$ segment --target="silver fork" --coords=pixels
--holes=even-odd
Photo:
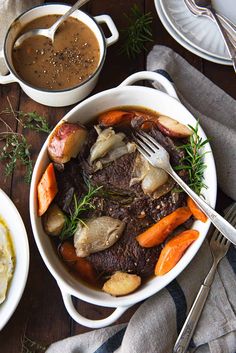
[[[138,132],[134,137],[137,147],[138,151],[155,167],[161,168],[167,172],[181,187],[195,202],[211,221],[218,230],[228,239],[233,243],[236,244],[236,229],[220,215],[213,209],[201,198],[179,177],[170,165],[169,156],[168,152],[153,138],[145,132]]]
[[[229,19],[222,15],[218,13],[216,13],[216,15],[219,19],[224,27],[228,32],[231,38],[230,39],[232,40],[232,44],[236,45],[236,25],[233,24]],[[208,10],[208,9],[201,7],[198,6],[194,0],[184,0],[184,2],[187,7],[194,15],[199,16],[204,16],[209,18],[212,19],[211,15]]]
[[[198,322],[202,312],[205,303],[207,298],[210,291],[211,286],[213,282],[217,266],[221,260],[226,254],[231,243],[217,230],[215,230],[212,236],[210,243],[210,247],[213,258],[213,262],[212,266],[203,283],[192,306],[184,324],[174,346],[173,353],[185,353],[187,350],[189,344]],[[236,224],[236,203],[233,203],[226,211],[225,218],[235,226]]]
[[[213,7],[212,8],[211,0],[185,0],[186,5],[188,1],[190,3],[191,3],[193,8],[194,4],[198,10],[202,12],[198,14],[204,16],[206,16],[210,17],[216,24],[220,32],[223,39],[228,52],[232,61],[234,70],[236,73],[236,50],[235,45],[231,43],[231,41],[228,36],[228,33],[217,16],[215,11]]]

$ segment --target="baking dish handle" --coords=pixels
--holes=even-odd
[[[117,41],[119,37],[119,33],[112,19],[109,15],[98,15],[100,16],[95,16],[94,19],[95,19],[97,23],[105,23],[110,31],[111,32],[111,36],[107,38],[105,38],[106,44],[107,47],[113,44]]]
[[[179,100],[173,84],[165,77],[162,74],[150,71],[142,71],[135,73],[130,76],[123,81],[119,86],[120,87],[131,85],[136,82],[142,80],[149,80],[154,81],[160,84],[161,87],[164,88],[165,92],[170,96],[178,100]]]
[[[70,316],[78,323],[86,327],[93,328],[100,328],[105,327],[112,324],[122,316],[122,314],[131,306],[118,306],[113,312],[113,313],[106,318],[98,320],[94,320],[86,318],[77,312],[77,311],[73,304],[71,295],[65,292],[61,289],[61,291],[64,303],[67,310]]]

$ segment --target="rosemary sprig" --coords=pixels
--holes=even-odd
[[[177,170],[182,170],[184,169],[188,171],[189,179],[189,187],[193,190],[200,196],[202,188],[207,188],[207,186],[204,182],[204,171],[207,167],[204,161],[204,155],[210,151],[202,152],[202,148],[209,142],[209,138],[204,140],[198,135],[199,125],[199,121],[198,121],[195,128],[190,125],[187,126],[194,132],[189,138],[189,142],[178,147],[185,150],[185,157],[181,160],[181,164],[174,169]]]
[[[121,48],[121,53],[125,53],[129,58],[134,58],[144,50],[147,50],[145,44],[152,41],[152,34],[151,29],[152,17],[150,13],[143,14],[141,10],[135,3],[131,9],[131,15],[124,14],[128,21],[128,27],[122,30],[121,29],[121,33],[123,38],[123,44]]]
[[[0,133],[0,140],[4,140],[5,143],[0,153],[0,161],[5,161],[5,175],[8,176],[12,174],[17,162],[18,162],[26,168],[26,171],[24,179],[26,183],[30,183],[31,178],[33,169],[33,163],[31,157],[30,150],[30,146],[27,142],[26,138],[22,134],[14,132],[7,123],[2,120],[7,127],[8,131]]]
[[[63,240],[67,239],[72,236],[73,236],[76,231],[78,225],[78,221],[85,225],[84,221],[81,218],[81,213],[82,213],[91,209],[94,209],[94,206],[91,202],[92,199],[98,192],[102,187],[102,186],[96,188],[91,185],[92,184],[86,184],[88,185],[88,189],[87,194],[84,195],[82,199],[78,201],[78,200],[75,194],[74,197],[74,211],[70,213],[69,217],[66,217],[66,220],[64,226],[60,235],[60,239]]]
[[[24,336],[22,340],[22,344],[21,353],[44,353],[46,351],[47,347],[28,338],[29,337]]]

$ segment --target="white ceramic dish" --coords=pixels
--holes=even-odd
[[[10,232],[11,238],[12,240],[16,258],[16,262],[12,280],[11,280],[10,284],[5,301],[0,305],[0,332],[8,321],[14,312],[20,300],[24,290],[26,283],[28,275],[29,263],[29,249],[28,240],[25,228],[22,220],[20,215],[15,206],[8,196],[0,189],[0,215],[6,223]]]
[[[155,278],[142,285],[135,293],[121,297],[113,297],[101,291],[92,289],[84,285],[77,280],[69,273],[60,260],[53,247],[49,238],[45,233],[43,229],[41,219],[37,215],[37,185],[41,176],[49,162],[47,151],[47,140],[43,146],[37,159],[32,178],[30,194],[30,212],[31,222],[35,239],[39,250],[44,261],[49,270],[57,281],[61,291],[65,305],[69,313],[75,321],[85,326],[96,328],[105,326],[111,324],[123,314],[129,307],[159,291],[169,283],[182,272],[197,252],[203,241],[209,228],[210,222],[204,223],[197,221],[194,224],[194,228],[200,230],[200,236],[196,242],[190,247],[176,266],[168,273],[164,276]],[[144,106],[150,109],[154,110],[178,120],[183,123],[195,126],[196,120],[184,106],[179,101],[172,84],[165,78],[159,74],[151,72],[140,72],[129,76],[120,86],[97,94],[87,99],[79,104],[66,115],[63,120],[71,122],[78,122],[85,124],[102,111],[118,106]],[[108,318],[101,320],[92,320],[82,317],[75,309],[72,302],[71,295],[93,304],[103,306],[116,308],[114,312]],[[208,167],[205,173],[205,181],[209,188],[203,192],[207,201],[213,208],[215,206],[216,196],[216,174],[214,160],[212,154],[208,153],[205,157],[205,161]],[[145,79],[159,82],[167,93],[151,88],[139,86],[130,86],[133,82]],[[199,132],[201,137],[206,138],[203,131],[200,127]],[[211,152],[209,143],[204,148]]]
[[[33,8],[20,15],[11,25],[6,35],[3,48],[6,64],[10,73],[9,75],[5,76],[0,75],[0,84],[5,84],[14,82],[18,82],[26,94],[34,100],[45,105],[59,107],[73,104],[85,98],[94,88],[96,84],[106,56],[106,48],[117,41],[119,37],[119,35],[115,25],[110,16],[106,15],[101,15],[94,18],[79,10],[76,10],[71,16],[85,23],[93,32],[98,40],[100,51],[100,57],[98,67],[91,77],[84,81],[76,87],[68,89],[54,91],[45,89],[36,88],[29,84],[19,77],[14,68],[12,62],[12,48],[17,37],[23,26],[35,19],[46,15],[59,14],[64,14],[68,9],[69,5],[57,4],[45,4]],[[105,23],[108,27],[111,33],[110,37],[106,39],[99,25],[101,23]]]
[[[183,0],[177,3],[173,0],[164,1],[162,0],[154,0],[156,9],[160,19],[166,29],[174,39],[180,43],[184,47],[195,54],[205,59],[219,64],[228,65],[233,65],[224,46],[224,44],[220,36],[216,33],[217,29],[212,21],[206,18],[195,17],[186,7]],[[205,23],[207,20],[207,26],[211,27],[210,36],[211,38],[210,47],[212,46],[212,53],[209,49],[209,43],[208,31],[205,30]],[[176,6],[176,10],[170,7],[170,1],[173,6]],[[204,47],[201,43],[202,37],[204,37]],[[220,42],[221,51],[217,50]],[[227,15],[227,11],[221,12],[220,13]],[[195,31],[199,32],[196,35]],[[195,43],[198,39],[198,44]],[[200,26],[201,30],[197,27]],[[175,24],[177,20],[178,24]],[[222,9],[222,6],[219,8]]]

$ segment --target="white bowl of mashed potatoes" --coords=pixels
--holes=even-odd
[[[13,203],[7,195],[0,189],[0,332],[13,314],[20,300],[24,290],[28,275],[29,263],[29,248],[27,235],[24,224],[18,211]]]

